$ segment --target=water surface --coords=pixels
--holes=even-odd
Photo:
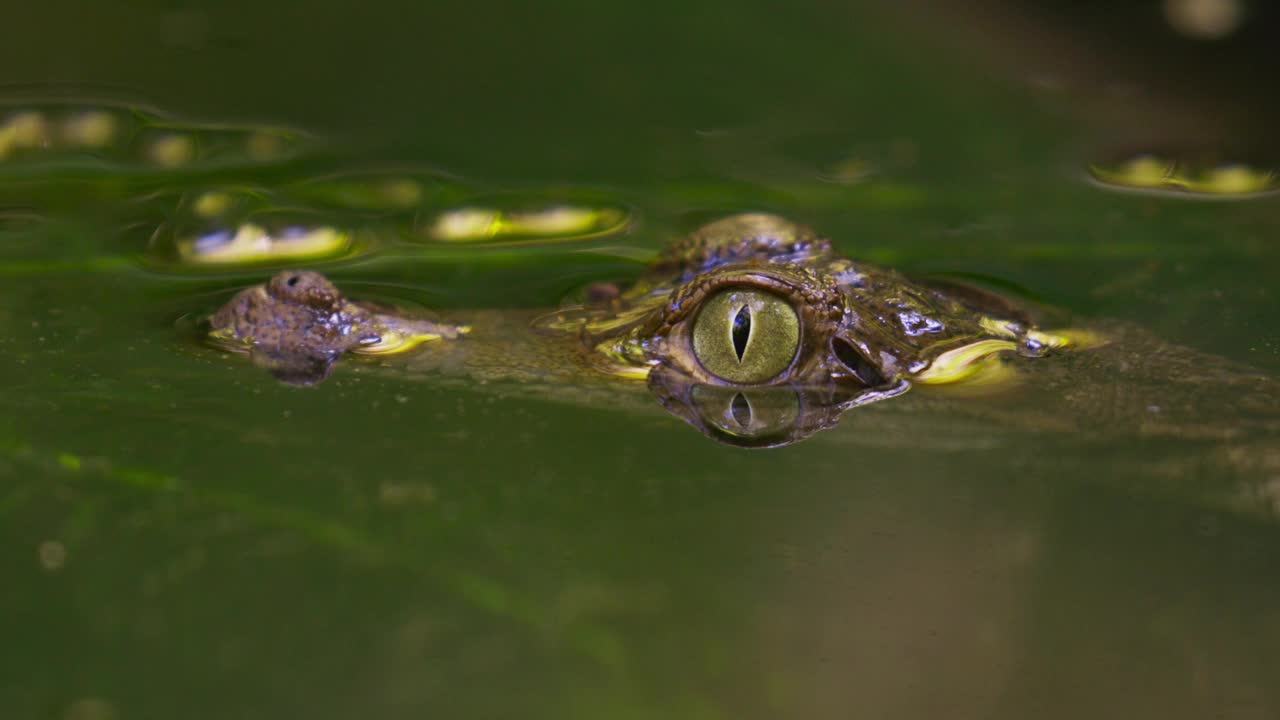
[[[96,163],[0,162],[0,496],[6,650],[0,653],[0,714],[14,718],[502,717],[1271,718],[1280,710],[1274,667],[1280,666],[1280,463],[1260,432],[1189,439],[1117,430],[1056,411],[1052,391],[991,397],[916,393],[850,413],[838,428],[781,450],[750,452],[714,444],[650,404],[527,391],[514,384],[434,382],[370,362],[348,362],[312,391],[283,386],[243,360],[193,344],[175,323],[275,268],[183,264],[177,243],[201,229],[183,202],[207,188],[246,190],[282,228],[315,218],[297,212],[303,197],[363,232],[339,259],[309,262],[342,284],[442,312],[550,308],[591,282],[630,280],[665,240],[710,216],[747,209],[772,210],[820,228],[847,254],[913,271],[984,277],[1058,309],[1077,325],[1119,323],[1268,376],[1280,371],[1277,201],[1120,192],[1089,181],[1088,165],[1145,150],[1102,90],[1040,85],[915,14],[817,4],[784,14],[749,3],[639,12],[569,2],[534,8],[385,4],[357,14],[231,4],[81,8],[75,22],[35,6],[0,31],[0,80],[15,84],[12,107],[75,84],[75,96],[129,103],[177,123],[287,128],[306,152],[169,166],[143,151]],[[442,242],[425,215],[390,208],[341,210],[334,175],[377,170],[417,177],[430,217],[467,208],[591,207],[618,213],[608,230],[555,241],[483,230],[475,242]],[[1231,138],[1235,158],[1267,169],[1266,139],[1247,126]],[[1182,409],[1222,412],[1225,392],[1208,386]],[[1176,107],[1215,117],[1221,97],[1188,93]],[[1226,146],[1226,138],[1201,133],[1193,145]]]

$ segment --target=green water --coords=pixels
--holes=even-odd
[[[816,226],[848,254],[919,272],[977,273],[1063,310],[1079,326],[1118,321],[1268,376],[1280,372],[1279,207],[1275,198],[1205,201],[1108,192],[1085,181],[1083,168],[1112,140],[1129,143],[1145,126],[1087,83],[1038,83],[977,44],[943,15],[819,3],[783,12],[760,3],[631,8],[562,1],[549,6],[393,3],[355,10],[226,2],[23,7],[0,28],[0,79],[14,95],[76,86],[85,97],[137,100],[187,119],[275,123],[315,133],[317,143],[294,162],[210,170],[27,165],[0,168],[0,710],[4,718],[1271,718],[1280,712],[1280,463],[1277,434],[1227,419],[1194,439],[1153,435],[1074,417],[1042,389],[1029,401],[913,394],[850,413],[838,428],[777,451],[746,451],[715,444],[664,413],[550,394],[397,375],[373,364],[345,363],[318,389],[287,388],[241,359],[194,346],[174,322],[269,274],[269,268],[205,271],[158,262],[146,244],[157,217],[184,190],[227,182],[274,188],[343,170],[396,169],[439,181],[438,209],[470,202],[565,198],[629,208],[631,231],[584,242],[475,247],[403,243],[325,266],[332,278],[440,310],[552,307],[589,281],[627,281],[669,236],[718,213],[764,208]],[[1265,149],[1266,108],[1246,112],[1251,83],[1238,77],[1215,93],[1192,88],[1167,109],[1246,120],[1231,133],[1194,139]],[[1206,386],[1178,400],[1220,418],[1232,388]],[[830,181],[844,162],[862,159],[877,172],[849,185]],[[1109,398],[1104,372],[1081,379]],[[1167,134],[1196,124],[1179,114]]]

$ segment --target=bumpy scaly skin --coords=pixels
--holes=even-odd
[[[799,316],[803,330],[798,351],[789,369],[761,385],[823,386],[835,383],[882,389],[904,384],[945,351],[988,338],[1019,343],[1029,355],[1039,351],[1027,337],[1030,324],[1014,310],[973,290],[948,291],[914,282],[897,272],[833,256],[829,242],[807,228],[772,215],[746,213],[708,224],[666,249],[643,276],[610,309],[590,308],[558,314],[547,326],[577,331],[615,365],[664,368],[697,383],[732,385],[707,372],[694,356],[690,336],[700,308],[707,298],[726,288],[747,287],[765,290],[789,301]]]
[[[315,384],[326,378],[333,363],[345,352],[379,343],[390,333],[409,335],[428,334],[454,340],[459,334],[459,327],[397,316],[346,299],[330,281],[315,272],[285,271],[274,276],[268,283],[248,288],[240,292],[209,319],[213,336],[246,344],[255,361],[286,382],[303,385]]]
[[[763,259],[801,264],[813,264],[829,259],[831,255],[830,242],[807,227],[789,222],[772,215],[752,213],[732,216],[706,225],[668,246],[651,266],[645,278],[670,281],[681,283],[689,281],[699,273],[727,264]]]
[[[343,298],[337,288],[320,274],[306,272],[282,272],[265,284],[252,287],[240,292],[211,318],[211,327],[214,332],[265,350],[336,356],[361,345],[377,342],[385,328],[373,313]]]

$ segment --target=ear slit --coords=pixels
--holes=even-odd
[[[831,344],[833,353],[840,363],[846,367],[854,377],[868,387],[878,387],[886,384],[886,379],[876,367],[852,344],[840,338],[834,338]]]

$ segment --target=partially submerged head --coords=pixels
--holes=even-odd
[[[306,271],[284,271],[274,275],[266,285],[267,294],[278,301],[292,303],[322,311],[336,311],[341,308],[343,300],[341,293],[328,279],[318,273]]]
[[[704,431],[734,444],[783,445],[832,424],[844,409],[902,393],[939,358],[955,358],[959,349],[973,347],[983,350],[965,361],[1018,346],[1035,333],[1026,318],[978,289],[919,282],[892,270],[835,256],[830,242],[803,226],[773,215],[751,214],[728,217],[701,227],[665,249],[633,286],[606,304],[590,304],[549,315],[540,322],[544,329],[578,334],[595,352],[588,357],[604,370],[629,377],[645,377],[664,406]]]

